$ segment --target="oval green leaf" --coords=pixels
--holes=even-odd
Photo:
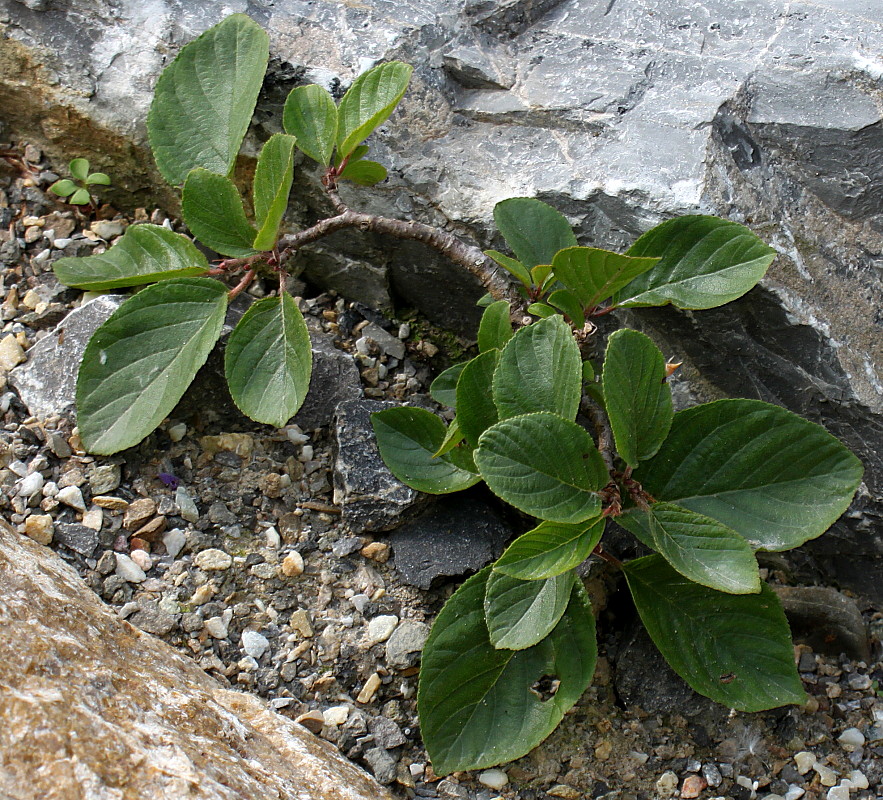
[[[510,317],[510,304],[504,300],[499,300],[488,305],[483,313],[478,332],[478,343],[479,351],[483,353],[494,349],[501,350],[512,337],[513,333]]]
[[[550,306],[543,303],[532,303],[527,308],[528,313],[541,318],[545,319],[561,314],[558,310]]]
[[[538,411],[548,411],[570,420],[575,419],[581,398],[581,361],[578,347],[573,337],[570,327],[561,316],[557,315],[520,329],[506,345],[502,351],[498,367],[493,380],[493,397],[501,419]]]
[[[292,184],[295,138],[284,134],[273,134],[265,144],[261,151],[255,173],[253,186],[255,215],[259,230],[252,246],[257,250],[271,250],[275,245],[280,224],[288,205],[288,198]]]
[[[309,334],[304,320],[294,300],[286,293],[279,297],[268,297],[253,303],[240,320],[231,334],[225,352],[225,371],[232,398],[242,412],[255,421],[279,427],[284,426],[301,406],[309,388],[312,365],[312,357]]]
[[[629,466],[637,467],[639,462],[653,456],[660,448],[670,429],[674,413],[670,387],[666,381],[665,357],[647,336],[634,330],[623,329],[615,332],[609,337],[602,374],[602,385],[608,414],[618,454]]]
[[[493,492],[518,509],[538,518],[563,523],[577,523],[600,515],[600,501],[597,492],[608,483],[609,477],[603,460],[588,432],[577,424],[552,413],[542,412],[511,418],[497,423],[482,434],[474,457],[482,477]]]
[[[413,70],[411,66],[401,62],[393,61],[376,66],[359,76],[353,83],[342,99],[338,111],[338,121],[337,140],[339,152],[343,158],[350,153],[381,124],[388,118],[406,91]]]
[[[634,476],[655,499],[672,502],[721,522],[747,539],[754,549],[777,551],[790,549],[822,534],[847,508],[862,478],[862,464],[845,446],[823,428],[781,408],[756,400],[729,399],[701,405],[676,413],[669,435],[654,458],[642,464]]]
[[[421,733],[436,774],[443,775],[460,770],[482,769],[517,759],[530,751],[551,733],[589,685],[597,659],[594,619],[582,583],[575,582],[567,609],[555,629],[539,644],[522,651],[495,649],[490,642],[482,606],[491,569],[486,568],[466,581],[452,596],[437,617],[424,648],[418,688],[418,709]],[[544,677],[559,680],[556,692],[546,700],[532,687]]]
[[[325,166],[329,165],[336,140],[338,120],[337,108],[331,95],[320,86],[313,84],[305,86],[297,87],[290,92],[283,108],[283,125],[285,132],[297,138],[297,145],[307,156]]]
[[[651,555],[625,564],[624,571],[634,600],[644,626],[670,666],[696,691],[723,705],[745,712],[755,712],[806,700],[803,688],[796,669],[789,627],[776,594],[764,584],[759,594],[736,595],[718,592],[690,581],[677,572],[659,555]]]
[[[73,194],[68,202],[77,205],[85,205],[91,202],[91,196],[87,189],[83,188],[78,188]]]
[[[537,580],[522,580],[493,570],[488,579],[484,603],[485,617],[491,643],[496,649],[523,650],[540,642],[554,629],[568,605],[575,576],[572,570],[547,579]]]
[[[357,160],[347,164],[340,176],[340,179],[351,181],[359,185],[368,186],[372,186],[386,179],[387,177],[387,170],[383,165],[371,160]]]
[[[94,334],[87,345],[77,378],[76,401],[80,436],[87,451],[98,454],[111,454],[135,445],[151,432],[173,409],[207,358],[220,335],[227,305],[227,289],[218,281],[206,278],[179,278],[149,286],[124,302]]]
[[[195,237],[208,247],[224,255],[236,258],[249,257],[257,252],[253,246],[257,233],[247,220],[239,193],[235,185],[227,177],[200,168],[191,171],[186,178],[182,199],[182,214],[188,227]]]
[[[511,198],[496,204],[494,211],[494,219],[498,229],[518,260],[529,269],[539,265],[550,265],[555,254],[561,249],[578,245],[576,239],[567,219],[551,206],[534,198]]]
[[[90,173],[86,178],[84,182],[88,185],[110,185],[111,183],[110,177],[106,174],[101,172]]]
[[[469,362],[464,362],[454,365],[445,370],[436,377],[430,386],[430,394],[438,403],[452,408],[456,408],[456,390],[459,377],[462,371]]]
[[[616,521],[665,558],[671,566],[688,579],[718,591],[736,594],[756,593],[760,591],[760,579],[757,561],[748,542],[736,532],[715,520],[671,503],[654,503],[647,512],[634,509],[618,517]]]
[[[710,216],[683,216],[663,223],[642,235],[628,251],[627,255],[635,257],[660,257],[659,262],[654,267],[640,275],[616,294],[613,299],[615,305],[630,307],[672,305],[686,309],[705,309],[720,306],[738,298],[755,286],[775,258],[776,252],[748,229],[736,223]]]
[[[459,425],[468,442],[474,447],[484,431],[499,420],[497,410],[493,400],[491,387],[494,373],[500,354],[498,350],[490,350],[467,363],[460,375],[457,383],[456,400]]]
[[[550,578],[574,568],[588,558],[599,542],[604,531],[606,520],[600,519],[570,525],[546,521],[516,539],[494,565],[494,571],[524,580],[536,580]]]
[[[49,187],[49,190],[58,196],[64,198],[68,197],[78,190],[78,186],[74,182],[68,179],[63,179],[56,182]]]
[[[563,312],[569,319],[572,325],[576,328],[582,328],[585,323],[585,316],[583,308],[575,294],[566,289],[558,289],[550,294],[547,301],[553,306]]]
[[[431,494],[443,494],[462,490],[477,483],[481,477],[455,464],[453,452],[438,457],[434,457],[445,439],[446,427],[441,419],[425,409],[409,407],[398,407],[373,413],[371,418],[381,456],[389,469],[398,479],[415,489]]]
[[[552,260],[552,265],[555,276],[569,289],[575,293],[584,308],[592,309],[628,284],[635,278],[650,269],[658,262],[659,258],[640,258],[591,247],[570,247],[557,252]]]
[[[483,253],[518,279],[526,289],[530,289],[533,283],[531,275],[527,267],[519,261],[503,254],[495,250],[487,250]]]
[[[69,162],[69,169],[72,176],[75,180],[84,181],[87,179],[89,172],[89,161],[84,158],[75,158]]]
[[[244,14],[233,14],[182,48],[175,60],[163,70],[157,83],[147,121],[149,142],[158,167],[164,178],[172,185],[181,185],[193,168],[201,167],[222,175],[229,174],[251,120],[268,62],[269,38],[261,27]]]
[[[62,258],[54,263],[53,268],[57,278],[63,284],[90,291],[104,291],[116,288],[140,285],[168,279],[200,275],[210,268],[206,258],[187,237],[160,226],[149,224],[130,225],[119,241],[103,254],[78,258],[72,257]]]

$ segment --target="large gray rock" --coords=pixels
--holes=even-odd
[[[847,440],[867,464],[866,494],[837,532],[816,552],[816,568],[883,601],[883,583],[873,577],[883,566],[883,335],[883,115],[880,100],[882,24],[878,0],[698,0],[678,4],[659,0],[441,0],[432,4],[393,0],[360,5],[281,0],[271,5],[122,0],[112,6],[80,0],[60,5],[4,1],[8,41],[0,61],[0,100],[13,129],[41,142],[61,160],[74,152],[90,157],[131,193],[144,193],[152,167],[145,149],[144,119],[157,73],[181,45],[231,11],[247,11],[269,30],[273,58],[256,118],[266,133],[278,129],[281,103],[291,86],[315,80],[339,93],[358,71],[383,58],[403,58],[417,68],[401,110],[373,139],[372,152],[391,168],[389,181],[374,189],[344,188],[353,206],[448,227],[486,245],[501,245],[490,223],[494,202],[515,195],[539,196],[565,211],[584,242],[614,248],[626,245],[649,226],[671,215],[698,211],[720,214],[750,225],[781,252],[761,289],[722,311],[691,314],[663,311],[630,315],[650,333],[667,339],[668,352],[687,357],[693,397],[737,394],[763,397],[810,415]],[[473,280],[418,244],[372,239],[348,230],[323,242],[321,258],[302,254],[308,274],[379,306],[400,298],[445,324],[472,332],[478,313],[470,304],[481,291]],[[293,217],[306,222],[327,211],[312,166],[300,168]]]
[[[140,632],[103,605],[71,568],[49,550],[20,535],[0,520],[0,684],[4,688],[0,709],[0,795],[18,800],[36,800],[48,797],[91,798],[137,798],[182,797],[205,800],[389,800],[391,796],[370,777],[300,725],[269,710],[258,698],[224,689],[191,661],[159,640]]]

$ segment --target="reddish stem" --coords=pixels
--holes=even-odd
[[[237,296],[245,290],[255,278],[257,273],[255,269],[249,269],[238,284],[228,292],[228,301],[232,301]]]

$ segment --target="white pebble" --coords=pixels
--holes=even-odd
[[[300,461],[305,463],[312,460],[314,455],[314,449],[312,445],[303,445],[301,451],[299,458]]]
[[[205,621],[204,626],[205,629],[213,638],[222,640],[227,638],[228,634],[228,626],[226,621],[220,616],[216,616]]]
[[[854,788],[862,790],[869,788],[869,782],[864,773],[858,770],[850,771],[848,778]]]
[[[788,790],[784,796],[785,800],[798,800],[806,794],[805,790],[801,787],[795,784],[790,784]]]
[[[244,652],[249,656],[258,660],[270,646],[270,642],[261,634],[256,631],[250,630],[246,630],[242,632],[241,641],[241,645]]]
[[[146,572],[152,567],[152,560],[150,554],[141,549],[131,550],[130,558],[136,565]]]
[[[271,526],[265,530],[264,534],[268,548],[273,549],[278,549],[281,545],[281,536],[275,527]]]
[[[330,727],[336,727],[342,725],[347,721],[349,714],[349,708],[345,705],[331,707],[322,712],[324,724]]]
[[[413,763],[409,765],[409,771],[412,777],[416,778],[422,776],[425,770],[425,765],[421,763]]]
[[[658,794],[663,797],[668,797],[674,795],[677,790],[678,784],[678,775],[672,771],[666,771],[656,782],[655,786]]]
[[[830,788],[826,795],[827,800],[849,800],[849,785],[841,785]]]
[[[859,729],[852,727],[847,729],[838,737],[837,741],[845,750],[850,751],[863,746],[865,743],[865,737]]]
[[[115,574],[130,583],[140,583],[146,580],[146,575],[139,565],[129,557],[120,553],[116,553],[116,563]]]
[[[834,786],[837,782],[837,775],[835,771],[824,765],[816,763],[813,768],[818,774],[820,782],[823,786]]]
[[[381,615],[371,619],[368,623],[366,638],[369,646],[375,644],[386,641],[391,636],[399,622],[398,616],[393,615]]]
[[[178,507],[180,516],[188,522],[195,523],[199,520],[199,511],[194,501],[189,495],[183,487],[178,487],[175,496],[175,503]]]
[[[179,442],[183,439],[187,432],[187,424],[180,422],[169,426],[167,433],[172,442]]]
[[[298,445],[302,445],[309,441],[310,437],[302,432],[297,426],[292,426],[286,429],[287,439],[293,444]]]
[[[508,783],[508,777],[505,772],[499,769],[491,769],[480,773],[478,777],[478,781],[485,786],[495,790],[499,790],[505,787]]]
[[[350,602],[358,613],[362,613],[370,600],[368,596],[360,593],[361,594],[356,594],[350,598]]]
[[[194,559],[194,565],[199,568],[208,571],[222,571],[230,568],[233,560],[231,556],[223,551],[215,548],[209,548],[198,553]]]
[[[43,484],[42,492],[44,497],[55,497],[58,493],[59,489],[57,485],[54,481],[48,481]]]
[[[103,525],[103,513],[101,508],[97,506],[93,506],[83,515],[82,524],[87,527],[97,531],[100,531]]]
[[[85,505],[81,490],[75,486],[68,486],[59,490],[56,496],[56,500],[84,513],[86,510]]]
[[[793,757],[798,771],[801,775],[805,774],[815,766],[817,760],[815,754],[807,751],[802,751],[797,753]]]
[[[179,528],[174,528],[165,532],[163,536],[163,543],[169,556],[173,559],[177,558],[186,543],[186,537],[183,531]]]
[[[25,477],[20,483],[18,492],[20,496],[28,498],[36,494],[41,491],[44,485],[44,476],[39,472],[33,472]]]

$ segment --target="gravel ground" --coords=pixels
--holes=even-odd
[[[205,386],[191,392],[158,431],[137,447],[111,458],[83,454],[69,418],[33,418],[7,384],[6,373],[82,299],[81,293],[58,285],[50,268],[56,257],[100,252],[133,221],[164,222],[163,212],[138,209],[127,219],[106,206],[88,218],[43,191],[56,179],[33,147],[14,150],[0,164],[0,314],[0,477],[2,514],[23,533],[56,550],[119,615],[189,655],[205,670],[235,688],[252,692],[334,744],[401,796],[490,799],[705,797],[853,800],[883,796],[883,664],[879,659],[883,614],[856,599],[872,634],[872,661],[857,661],[798,645],[799,668],[811,698],[806,706],[752,715],[732,713],[708,703],[665,704],[665,687],[657,687],[663,708],[652,714],[653,700],[625,703],[617,686],[632,666],[625,634],[632,622],[612,576],[588,564],[586,582],[599,616],[601,656],[594,684],[547,742],[526,757],[501,769],[437,779],[420,742],[415,705],[418,653],[434,616],[457,582],[448,582],[426,591],[407,584],[395,568],[395,553],[384,534],[355,535],[343,524],[333,488],[333,432],[328,426],[303,430],[294,424],[279,430],[253,424],[230,407],[205,401]],[[365,397],[425,403],[430,377],[447,362],[439,347],[453,341],[417,320],[385,320],[364,308],[301,286],[302,310],[357,362]]]

